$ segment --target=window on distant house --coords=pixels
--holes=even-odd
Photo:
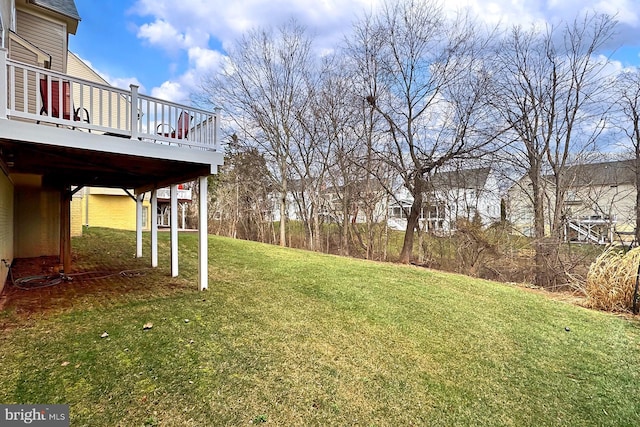
[[[402,218],[404,217],[402,208],[399,206],[391,206],[389,210],[389,216],[392,218]]]
[[[143,206],[142,209],[142,226],[143,228],[147,228],[148,218],[148,213],[149,209],[147,206]]]

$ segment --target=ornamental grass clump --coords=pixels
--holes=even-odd
[[[634,291],[640,260],[640,247],[625,253],[615,248],[610,248],[602,254],[591,264],[587,276],[585,290],[587,297],[587,305],[592,308],[610,311],[628,311],[632,309]]]

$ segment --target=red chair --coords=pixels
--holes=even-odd
[[[40,80],[40,93],[43,103],[43,105],[40,111],[40,115],[48,115],[51,117],[60,118],[60,80],[50,80],[51,96],[49,96],[47,77]],[[70,121],[71,117],[70,81],[62,81],[62,118]],[[84,121],[90,124],[88,111],[86,108],[73,110],[73,121]],[[80,117],[81,112],[85,112],[85,118]]]
[[[161,124],[157,126],[157,134],[165,137],[177,139],[187,139],[191,117],[187,112],[183,110],[180,114],[177,121],[177,128],[175,129],[165,124]],[[166,129],[168,126],[169,130],[167,132]]]

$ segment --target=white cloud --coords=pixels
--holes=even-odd
[[[138,29],[138,37],[146,40],[151,44],[161,48],[170,53],[175,53],[179,50],[184,50],[199,46],[208,46],[209,35],[204,31],[200,29],[194,29],[188,28],[183,31],[179,31],[170,23],[162,19],[158,19],[152,23],[144,24]]]
[[[137,27],[137,36],[174,57],[179,53],[187,54],[188,69],[151,91],[167,99],[177,100],[188,98],[187,92],[197,89],[199,78],[221,66],[223,54],[212,49],[227,46],[251,28],[280,25],[293,17],[317,36],[316,47],[322,51],[331,50],[340,42],[358,16],[376,10],[384,0],[273,0],[268,2],[263,0],[137,0],[130,12],[149,21]],[[637,11],[637,0],[447,0],[442,3],[446,9],[452,12],[461,8],[467,8],[482,21],[490,25],[527,25],[574,20],[576,13],[592,11],[616,14],[621,25],[617,40],[632,40],[637,44],[637,33],[640,22]]]
[[[554,23],[561,21],[571,21],[579,14],[589,12],[604,13],[614,16],[623,24],[638,27],[640,23],[637,11],[637,0],[540,0],[536,1],[526,0],[450,0],[446,2],[446,8],[453,9],[461,7],[466,7],[473,11],[481,20],[490,24],[515,25],[527,25],[531,23],[544,21]]]
[[[219,41],[223,46],[232,41],[251,28],[281,24],[293,17],[317,33],[328,42],[335,44],[349,27],[354,18],[364,11],[377,7],[379,0],[276,0],[268,2],[263,0],[226,1],[218,0],[138,0],[130,10],[143,17],[151,17],[153,22],[141,26],[137,35],[162,48],[169,49],[177,44],[176,39],[171,43],[170,37],[178,37],[178,44],[203,47],[208,43],[208,39],[203,40],[203,36],[209,36]]]
[[[605,1],[599,1],[595,3],[594,10],[602,13],[606,13],[611,15],[615,15],[620,22],[637,28],[639,23],[639,17],[637,12],[638,8],[638,5],[636,1],[628,0],[607,0]]]
[[[218,51],[197,47],[193,47],[189,49],[188,54],[190,64],[198,70],[205,71],[215,69],[219,67],[224,59],[224,55]]]
[[[168,49],[173,49],[177,47],[184,48],[186,43],[185,36],[181,34],[169,23],[163,20],[157,20],[152,23],[144,24],[139,28],[138,37],[147,40],[152,44],[162,46]]]
[[[137,78],[133,77],[118,77],[112,78],[108,76],[105,78],[112,86],[127,90],[129,90],[131,84],[135,85],[139,87],[138,91],[141,93],[145,93],[145,87],[139,82]]]
[[[152,89],[152,96],[175,102],[189,103],[190,94],[199,92],[202,79],[218,68],[222,67],[225,62],[225,56],[219,52],[214,50],[197,47],[193,47],[188,50],[189,66],[188,70],[184,73],[171,81],[166,81],[158,87]]]
[[[166,81],[159,87],[153,88],[151,92],[151,96],[161,99],[169,101],[178,102],[184,102],[185,93],[182,86],[179,82]]]

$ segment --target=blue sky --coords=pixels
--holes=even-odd
[[[223,47],[252,27],[275,25],[294,17],[317,35],[322,48],[335,46],[349,29],[351,23],[362,11],[375,9],[381,0],[94,0],[75,0],[81,19],[76,36],[70,36],[69,48],[116,86],[128,87],[129,82],[139,84],[145,93],[175,101],[187,101],[191,92],[196,91],[202,76],[215,70],[219,65],[224,53]],[[446,8],[467,7],[487,23],[528,24],[534,22],[554,22],[560,19],[572,20],[579,11],[595,10],[617,15],[620,25],[615,45],[622,45],[612,57],[618,61],[614,67],[640,66],[640,8],[635,0],[448,0]]]

